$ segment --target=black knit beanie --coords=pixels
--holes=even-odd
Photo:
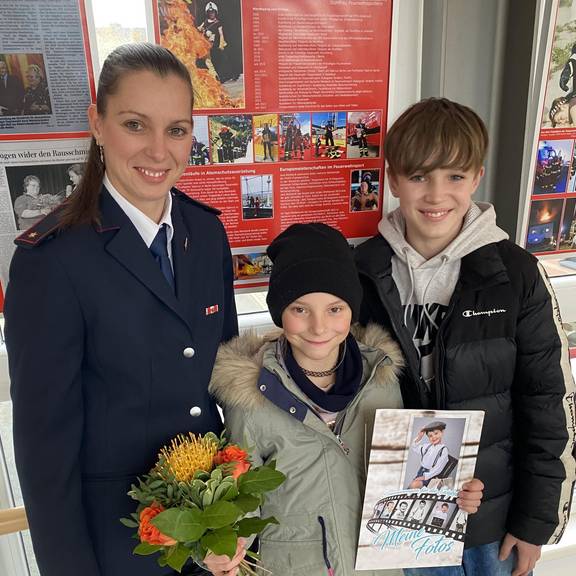
[[[352,253],[347,241],[340,232],[323,223],[293,224],[274,239],[267,249],[267,253],[273,263],[268,292],[267,302],[273,321],[277,326],[282,327],[282,314],[286,307],[300,297],[310,293],[320,292],[332,294],[347,302],[351,309],[353,321],[358,318],[362,295],[362,290]]]

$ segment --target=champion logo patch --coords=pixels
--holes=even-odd
[[[205,308],[205,315],[211,315],[219,312],[219,308],[218,304],[216,304]]]
[[[495,309],[481,311],[469,310],[463,311],[462,316],[468,318],[479,316],[488,316],[505,313],[508,311],[505,309],[498,309],[494,308]]]

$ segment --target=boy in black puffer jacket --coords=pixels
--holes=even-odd
[[[406,575],[524,575],[530,572],[540,556],[541,545],[559,541],[567,522],[575,475],[574,448],[574,383],[570,370],[567,341],[562,329],[557,303],[546,276],[537,259],[508,240],[507,234],[497,226],[492,205],[472,202],[472,197],[483,175],[488,136],[482,120],[469,108],[444,99],[430,98],[411,107],[400,116],[386,136],[387,172],[391,191],[401,205],[379,223],[379,234],[355,250],[364,293],[360,322],[377,322],[394,334],[408,362],[401,387],[406,408],[480,409],[485,411],[484,427],[475,475],[485,482],[484,500],[477,515],[469,519],[463,567],[404,571]]]

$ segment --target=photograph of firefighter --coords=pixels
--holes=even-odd
[[[209,144],[208,116],[194,116],[193,137],[190,155],[188,163],[191,166],[202,166],[210,163]]]
[[[274,114],[253,115],[254,135],[254,160],[257,162],[273,162],[278,160],[278,116]]]
[[[268,219],[273,218],[273,177],[269,173],[264,175],[242,176],[241,181],[242,215],[244,220],[259,219]]]
[[[559,250],[576,250],[576,198],[570,198],[565,201],[565,203],[560,233]]]
[[[279,115],[280,137],[280,143],[279,158],[284,161],[293,160],[311,160],[311,129],[310,114],[306,113],[296,112],[297,113],[283,114]]]
[[[567,191],[568,193],[572,193],[576,192],[576,146],[573,146],[572,156],[572,160],[570,165],[569,176],[569,181]]]
[[[367,112],[349,112],[347,120],[346,135],[347,144],[346,151],[347,158],[375,158],[379,156],[380,150],[381,128],[381,111],[369,111]]]
[[[241,0],[157,0],[157,13],[161,44],[172,51],[187,67],[191,75],[194,89],[194,109],[210,109],[241,108],[245,107],[245,92],[243,66],[242,15]]]
[[[346,157],[346,112],[314,112],[312,115],[312,138],[316,144],[315,149],[315,157],[322,158],[336,159]],[[318,138],[320,138],[320,142],[318,145]]]
[[[209,116],[209,126],[211,159],[213,163],[253,163],[252,133],[252,117],[249,115],[228,115],[224,116]]]
[[[550,251],[555,251],[557,248],[557,239],[559,230],[563,201],[559,199],[557,200],[543,200],[533,201],[531,206],[526,246],[527,251],[534,253]]]
[[[371,170],[355,170],[351,172],[350,205],[350,212],[356,212],[373,211],[378,210],[379,206],[380,180],[380,169],[373,169]]]
[[[573,140],[544,140],[539,142],[533,194],[535,195],[542,194],[562,193],[566,191],[570,162],[572,158],[572,154]]]

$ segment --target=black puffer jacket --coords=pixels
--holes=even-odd
[[[554,543],[559,540],[566,525],[575,476],[575,464],[573,455],[575,419],[573,379],[570,370],[567,341],[561,327],[557,304],[545,275],[534,257],[508,240],[486,245],[462,258],[459,279],[438,334],[435,351],[436,384],[430,396],[419,375],[419,359],[410,335],[403,323],[402,305],[392,277],[392,248],[382,236],[371,238],[356,249],[356,259],[364,289],[361,323],[372,321],[381,324],[396,336],[408,363],[402,383],[402,391],[406,408],[432,407],[436,409],[485,410],[485,418],[475,476],[485,482],[484,500],[477,514],[470,517],[466,540],[467,547],[498,541],[508,532],[520,539],[536,544]]]

